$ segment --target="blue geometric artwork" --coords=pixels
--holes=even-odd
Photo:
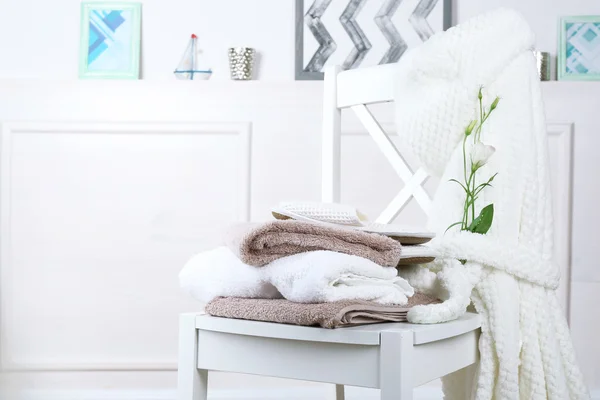
[[[118,3],[86,2],[82,5],[82,36],[80,64],[80,78],[124,78],[137,79],[139,75],[140,29],[141,8],[139,3]]]
[[[88,55],[88,63],[90,70],[96,69],[109,70],[118,70],[124,67],[123,63],[127,63],[130,59],[129,46],[123,46],[120,44],[129,39],[131,31],[131,12],[120,10],[93,10],[91,13],[89,27],[90,31]]]
[[[565,74],[596,74],[600,73],[600,22],[567,22],[565,26],[566,30],[566,53]]]

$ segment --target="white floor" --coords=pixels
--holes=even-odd
[[[146,391],[124,390],[82,391],[77,390],[71,391],[51,391],[32,390],[19,394],[0,394],[0,398],[8,400],[176,400],[176,390],[162,390]],[[209,400],[331,400],[335,397],[333,388],[322,387],[324,388],[256,389],[247,390],[241,389],[226,390],[222,389],[209,391]],[[351,387],[346,390],[346,400],[371,400],[379,399],[378,390]],[[442,400],[442,393],[440,388],[432,387],[418,388],[415,392],[415,400]]]
[[[59,391],[31,390],[18,395],[0,391],[0,399],[5,400],[176,400],[176,390],[112,390],[108,389],[89,391],[83,390]],[[333,400],[335,396],[333,387],[326,387],[321,388],[309,387],[262,389],[253,388],[249,390],[241,389],[225,389],[209,390],[209,400]],[[346,400],[379,400],[379,390],[351,387],[346,390]],[[415,400],[442,400],[443,396],[440,386],[426,386],[415,389]],[[600,392],[596,391],[591,395],[591,400],[600,400]]]

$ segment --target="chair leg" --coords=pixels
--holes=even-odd
[[[197,355],[198,353],[197,332],[195,325],[196,314],[183,314],[180,316],[179,333],[179,349],[178,372],[178,400],[207,400],[208,370],[201,370],[197,368]]]
[[[380,378],[381,400],[413,400],[413,377],[412,373],[413,343],[413,336],[412,332],[381,332],[380,357]]]
[[[344,385],[336,385],[336,400],[345,400],[345,398]]]

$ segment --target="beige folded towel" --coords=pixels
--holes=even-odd
[[[206,305],[205,311],[211,315],[221,317],[310,326],[320,326],[326,328],[336,328],[386,322],[404,322],[408,311],[415,305],[438,303],[440,301],[421,293],[416,293],[405,306],[384,306],[380,304],[368,301],[354,300],[312,304],[297,303],[282,299],[252,299],[229,297],[220,297],[213,300]]]
[[[259,224],[245,224],[234,226],[229,232],[226,241],[228,246],[244,263],[255,266],[262,266],[280,258],[299,253],[318,250],[328,250],[363,257],[383,266],[394,267],[399,264],[402,247],[400,243],[386,236],[358,231],[342,227],[333,227],[301,221],[289,220],[278,220]]]

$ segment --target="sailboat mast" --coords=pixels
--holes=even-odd
[[[194,34],[191,35],[192,43],[192,54],[191,67],[192,65],[191,72],[191,80],[193,80],[196,67],[195,63],[196,59],[197,50],[196,47],[197,36]]]

